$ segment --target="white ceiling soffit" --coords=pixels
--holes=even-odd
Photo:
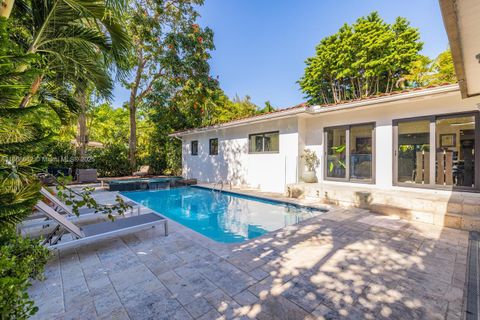
[[[452,52],[456,72],[463,98],[480,95],[480,0],[439,0],[444,23],[446,29]]]

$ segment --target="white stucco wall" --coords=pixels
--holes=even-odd
[[[480,98],[473,98],[462,100],[459,91],[447,94],[418,98],[414,100],[409,100],[353,109],[349,110],[318,114],[313,116],[306,121],[306,147],[316,151],[320,158],[321,163],[317,171],[317,175],[320,181],[324,181],[324,149],[323,132],[325,127],[344,125],[350,125],[371,122],[376,122],[375,139],[375,171],[376,185],[383,188],[387,188],[393,186],[393,137],[392,124],[393,120],[415,117],[470,111],[477,111],[480,109],[476,106],[480,103]],[[337,182],[345,184],[350,182]]]
[[[321,161],[317,171],[319,182],[323,182],[324,149],[323,132],[325,127],[375,122],[375,186],[386,189],[391,188],[393,184],[393,143],[392,120],[397,119],[479,110],[480,97],[462,100],[459,91],[400,101],[360,107],[347,110],[313,114],[304,114],[287,118],[267,121],[201,133],[189,134],[182,137],[183,145],[183,177],[194,178],[201,182],[216,182],[220,180],[235,185],[248,186],[261,189],[263,191],[284,192],[286,184],[298,182],[304,166],[299,156],[305,148],[315,150]],[[277,131],[280,131],[279,154],[248,154],[248,134]],[[209,138],[219,138],[219,155],[209,156]],[[191,140],[198,140],[198,156],[192,156],[190,150]],[[351,182],[334,182],[344,184]]]
[[[283,192],[286,184],[297,182],[298,136],[298,121],[296,117],[286,119],[272,120],[255,124],[185,136],[183,138],[183,177],[194,178],[201,182],[215,182],[222,180],[226,183],[253,187],[261,189],[262,191]],[[259,133],[279,130],[279,153],[253,154],[248,154],[248,138],[249,134]],[[219,138],[219,155],[209,155],[209,142],[210,138]],[[192,140],[198,140],[198,156],[192,156],[190,150]]]

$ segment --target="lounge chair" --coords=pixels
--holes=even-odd
[[[97,182],[97,169],[77,169],[76,180],[80,183],[88,183]]]
[[[166,237],[168,234],[168,225],[166,219],[152,212],[136,216],[121,218],[114,221],[108,221],[79,227],[49,206],[40,200],[35,206],[36,209],[42,212],[53,220],[57,222],[58,226],[46,237],[44,244],[50,244],[50,249],[70,247],[94,242],[113,237],[135,232],[153,227],[159,224],[163,224]],[[64,243],[58,243],[66,231],[70,232],[75,239]]]
[[[46,189],[42,187],[40,191],[42,195],[54,204],[56,208],[54,209],[58,212],[67,214],[69,216],[76,216],[68,205],[67,205]],[[82,216],[93,214],[95,213],[95,208],[80,208],[78,213]],[[136,203],[132,201],[127,201],[124,203],[130,206],[132,215],[134,207],[137,207],[138,214],[140,214],[140,206]],[[104,205],[107,207],[110,205]]]
[[[148,175],[150,170],[150,166],[146,165],[147,166],[141,166],[139,170],[139,171],[133,173],[134,176],[146,176]]]

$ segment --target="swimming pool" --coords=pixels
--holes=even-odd
[[[319,214],[325,210],[316,209],[293,205],[282,202],[241,195],[228,192],[220,192],[197,187],[183,187],[165,190],[122,192],[123,195],[155,211],[216,241],[226,243],[239,243],[260,236],[264,234],[296,223]]]

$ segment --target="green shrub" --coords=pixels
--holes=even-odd
[[[110,177],[130,175],[132,172],[129,162],[128,157],[128,147],[123,144],[107,144],[104,148],[92,149],[88,150],[87,156],[91,161],[85,163],[89,168],[93,168],[97,169],[100,176],[106,177]]]
[[[150,144],[149,151],[149,155],[147,161],[150,166],[152,171],[156,174],[175,175],[181,175],[182,171],[182,146],[180,141],[166,138],[160,138],[155,140]]]
[[[76,150],[73,144],[67,141],[56,140],[58,141],[50,141],[46,146],[42,156],[42,161],[48,169],[49,172],[55,175],[57,174],[57,171],[61,171],[64,175],[68,174],[68,171],[70,168],[73,174],[78,165]]]
[[[65,141],[61,141],[57,140],[58,141],[51,141],[48,145],[48,149],[46,150],[47,160],[49,160],[48,164],[49,168],[72,168],[76,163],[77,154],[76,156],[76,150],[73,144],[69,142]]]
[[[41,279],[45,265],[49,256],[48,249],[40,245],[37,240],[25,239],[15,234],[15,231],[4,228],[0,233],[0,315],[1,319],[26,319],[35,313],[38,309],[28,295],[27,288],[31,285],[30,279]]]

